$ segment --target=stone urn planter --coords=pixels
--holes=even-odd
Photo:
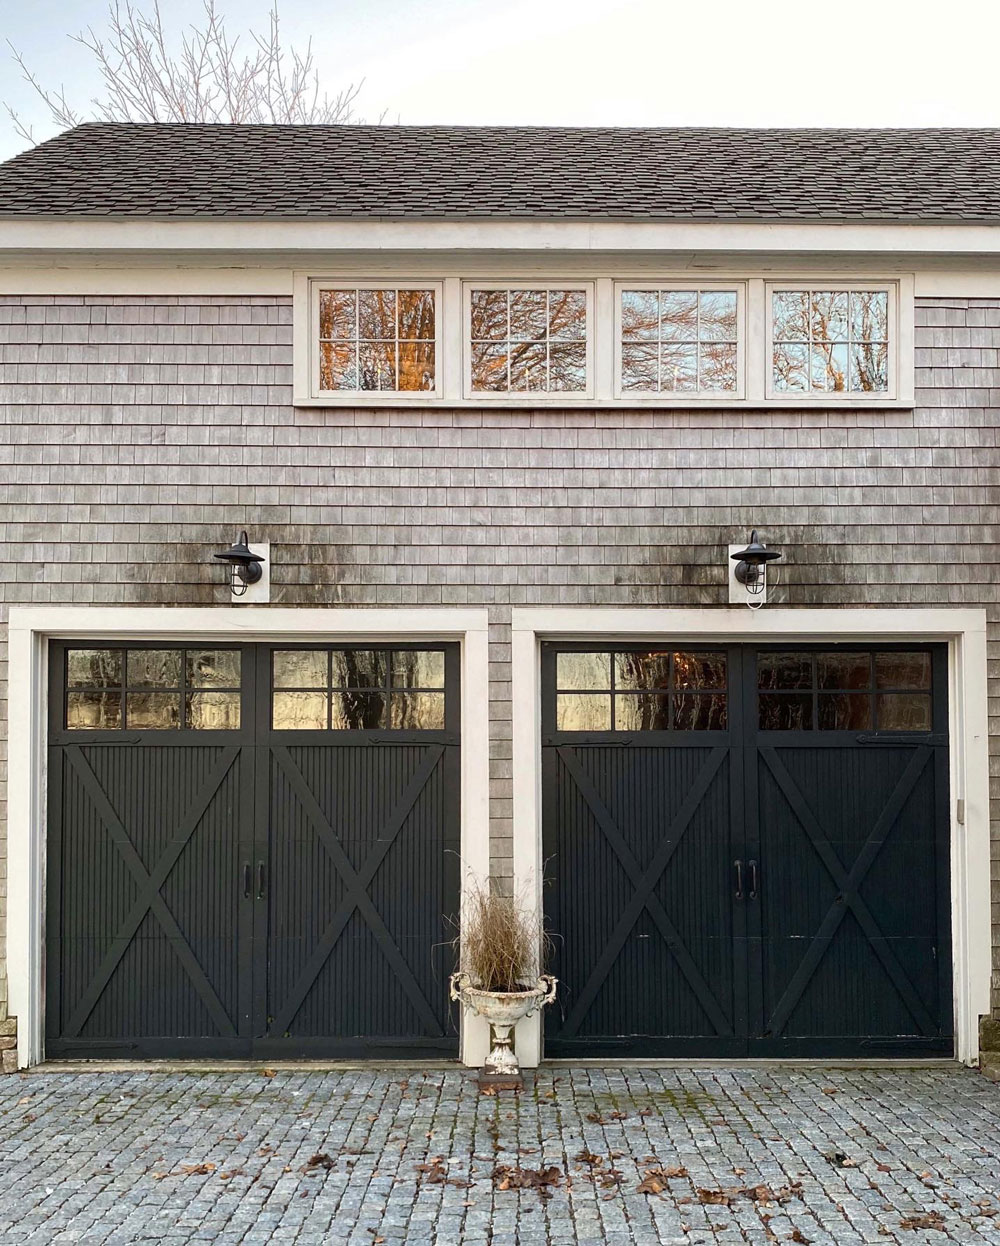
[[[488,990],[476,985],[468,973],[460,971],[450,975],[450,994],[452,999],[461,1002],[465,1008],[486,1020],[491,1026],[492,1046],[482,1070],[489,1077],[519,1079],[520,1067],[511,1042],[511,1033],[516,1023],[554,1001],[556,993],[557,979],[547,974],[540,975],[535,986],[528,986],[516,991],[502,991]]]

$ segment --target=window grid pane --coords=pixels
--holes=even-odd
[[[477,289],[470,290],[470,335],[471,385],[473,392],[524,392],[581,393],[587,390],[587,295],[584,289],[537,288]]]
[[[888,393],[888,293],[884,290],[811,289],[807,290],[773,290],[771,300],[772,352],[772,383],[775,390],[782,393],[801,392]]]
[[[272,651],[271,698],[272,730],[443,730],[445,726],[445,655],[442,650],[424,649],[340,648]]]
[[[234,730],[239,728],[242,696],[240,651],[227,649],[135,648],[122,649],[69,649],[66,653],[67,690],[64,711],[64,726],[70,730]]]
[[[932,730],[932,655],[926,651],[871,650],[839,652],[761,652],[757,654],[758,728],[765,731],[807,730],[838,731],[928,732]]]
[[[320,390],[324,392],[429,392],[436,387],[436,302],[434,289],[402,287],[351,287],[321,289],[319,295]]]
[[[621,330],[620,384],[623,391],[669,393],[733,393],[738,389],[737,360],[738,342],[737,291],[669,289],[620,291]]]
[[[727,729],[727,658],[724,651],[629,650],[607,651],[567,651],[556,653],[556,729],[560,731],[698,731]]]

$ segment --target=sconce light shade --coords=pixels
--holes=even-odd
[[[766,581],[766,566],[769,561],[781,558],[782,554],[777,550],[769,549],[759,541],[757,531],[753,529],[748,547],[730,555],[731,559],[736,561],[737,565],[734,572],[736,578],[745,588],[750,595],[759,595],[763,593]]]
[[[247,532],[242,530],[238,539],[227,551],[212,555],[216,559],[228,563],[231,571],[231,591],[234,596],[241,596],[246,593],[248,586],[257,583],[263,574],[261,564],[267,560],[262,556],[254,553],[249,549]]]

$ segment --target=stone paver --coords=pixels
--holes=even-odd
[[[471,1075],[458,1069],[327,1072],[295,1071],[41,1073],[0,1078],[0,1241],[4,1246],[144,1243],[296,1246],[435,1243],[441,1246],[643,1246],[791,1242],[814,1244],[1000,1242],[1000,1087],[970,1071],[946,1068],[846,1070],[738,1068],[593,1070],[553,1067],[542,1070],[520,1096],[483,1097]],[[554,1189],[500,1188],[499,1168],[556,1168]],[[639,1184],[652,1170],[654,1193],[639,1192]],[[941,1228],[905,1226],[920,1218]]]

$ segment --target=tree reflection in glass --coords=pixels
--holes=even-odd
[[[436,383],[435,333],[436,329],[435,291],[428,289],[362,288],[321,290],[319,296],[319,381],[321,391],[404,392],[433,391]]]
[[[584,290],[532,289],[487,290],[475,289],[470,292],[470,350],[472,390],[479,392],[582,392],[587,389],[587,302]]]
[[[631,393],[731,393],[737,390],[738,302],[737,291],[665,289],[661,290],[623,290],[621,294],[621,389]]]
[[[777,290],[772,293],[773,385],[778,392],[885,392],[888,388],[888,295],[887,291],[805,290]]]

